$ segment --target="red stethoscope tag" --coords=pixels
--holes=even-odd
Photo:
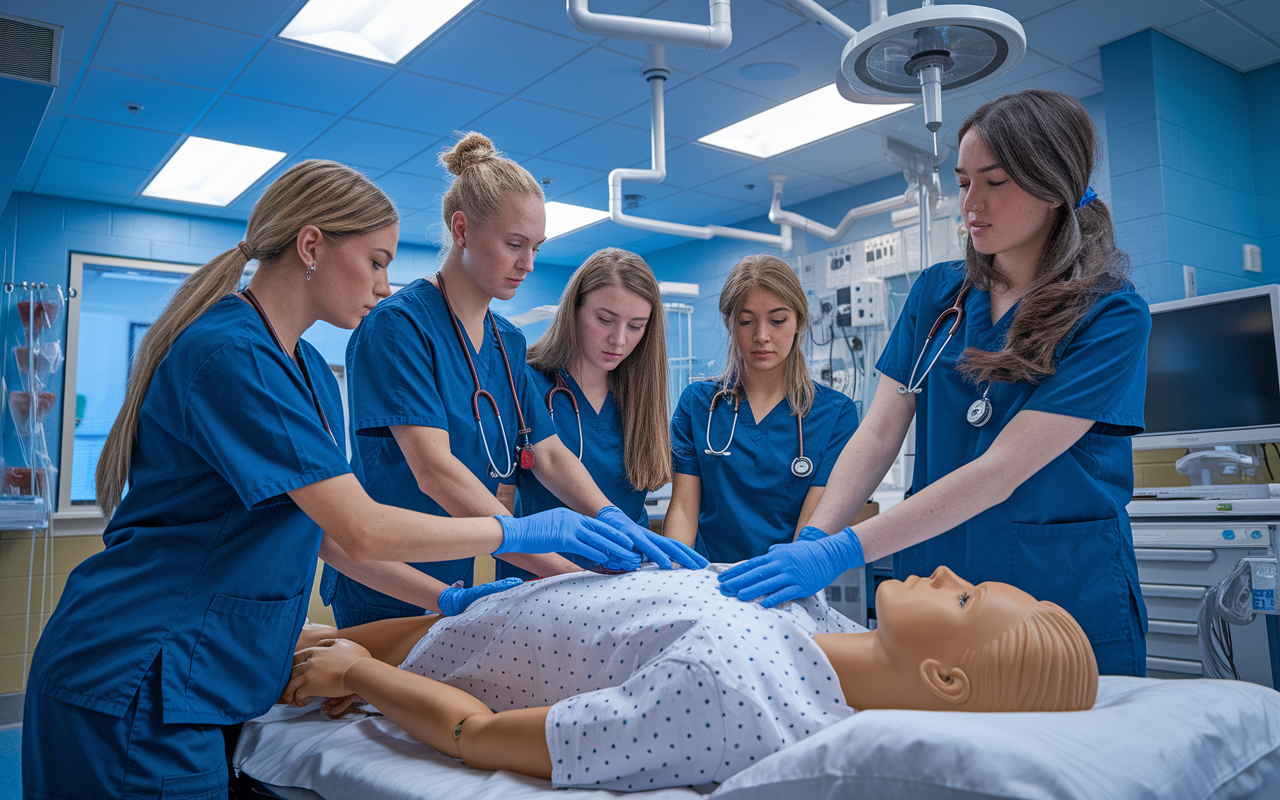
[[[519,459],[520,468],[527,470],[532,470],[535,463],[535,454],[532,448],[526,445],[520,448]]]

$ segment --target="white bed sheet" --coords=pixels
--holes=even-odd
[[[1180,681],[1103,677],[1094,710],[1060,714],[981,714],[881,711],[855,715],[740,772],[713,792],[726,800],[785,797],[826,798],[922,798],[956,800],[1005,797],[1182,800],[1222,800],[1247,797],[1280,798],[1280,693],[1256,685],[1230,681]],[[693,800],[703,795],[691,788],[629,793],[551,788],[551,782],[508,773],[476,771],[419,743],[382,717],[332,721],[318,713],[278,707],[275,712],[245,725],[235,759],[236,767],[267,784],[310,788],[329,800],[357,797],[373,800],[422,800],[445,797],[455,800],[534,800],[629,797],[650,800]]]

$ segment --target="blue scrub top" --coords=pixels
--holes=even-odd
[[[1101,645],[1145,636],[1146,624],[1126,506],[1133,494],[1131,436],[1142,431],[1150,315],[1145,301],[1131,288],[1101,296],[1078,326],[1058,347],[1057,372],[1038,383],[993,383],[989,392],[995,411],[990,423],[978,429],[965,420],[967,409],[986,387],[969,383],[954,367],[967,346],[990,351],[1001,349],[1016,307],[992,325],[989,292],[973,289],[966,300],[964,323],[942,353],[916,398],[916,454],[912,491],[918,491],[983,454],[1018,411],[1033,410],[1095,420],[1093,428],[1068,450],[1018,487],[1010,498],[953,529],[894,555],[894,577],[926,576],[942,564],[972,583],[995,580],[1012,584],[1040,599],[1057,603],[1073,615],[1089,637],[1104,673],[1110,670]],[[931,326],[959,293],[964,277],[963,261],[931,266],[916,282],[877,366],[884,374],[906,385]],[[945,337],[950,321],[940,331],[919,369],[926,365]]]
[[[87,709],[123,717],[148,669],[159,656],[164,723],[232,724],[264,713],[280,697],[290,675],[293,649],[307,611],[321,531],[286,495],[289,491],[349,472],[339,423],[331,436],[323,428],[316,401],[329,421],[342,420],[339,388],[321,354],[303,340],[299,347],[316,399],[297,365],[280,350],[254,309],[240,298],[227,295],[182,333],[156,370],[142,404],[128,490],[104,532],[105,550],[85,560],[71,573],[59,603],[36,648],[30,682],[39,692]]]
[[[430,514],[449,516],[442,506],[421,490],[390,429],[400,424],[443,429],[449,433],[450,451],[493,493],[500,481],[488,476],[489,461],[471,406],[474,384],[441,293],[431,282],[421,278],[378,304],[364,319],[349,340],[346,356],[348,396],[352,434],[352,469],[375,501]],[[471,351],[479,382],[497,401],[511,453],[502,452],[502,433],[487,401],[480,400],[481,417],[494,463],[504,471],[515,455],[518,427],[514,400],[494,332],[486,316],[483,342]],[[369,620],[421,614],[424,610],[359,584],[326,565],[322,583],[322,596],[345,620]],[[502,316],[492,316],[505,345],[526,423],[532,427],[531,442],[536,443],[555,433],[545,406],[526,375],[526,342],[519,330]],[[468,587],[473,581],[473,557],[448,561],[415,563],[411,565],[449,585],[461,580]]]
[[[673,468],[676,473],[697,476],[702,482],[696,550],[713,562],[735,562],[761,555],[772,545],[792,541],[804,499],[810,487],[825,486],[835,463],[859,423],[855,404],[841,393],[816,383],[812,407],[803,420],[805,456],[813,461],[814,469],[808,478],[795,477],[790,466],[799,453],[796,422],[785,396],[757,425],[747,399],[740,401],[736,432],[729,442],[734,417],[732,399],[726,396],[718,402],[711,423],[711,447],[730,451],[728,456],[706,454],[709,403],[719,386],[715,381],[701,381],[688,386],[682,394],[672,421]]]
[[[567,369],[560,373],[577,401],[582,427],[582,461],[598,487],[607,499],[640,525],[648,528],[648,515],[644,503],[647,491],[632,486],[625,467],[623,420],[611,392],[607,395],[598,414]],[[566,506],[530,472],[522,470],[517,473],[515,515],[519,517]],[[556,393],[553,418],[556,433],[567,448],[576,455],[579,447],[578,422],[572,405],[563,393]],[[526,367],[530,384],[538,395],[545,409],[547,395],[555,385],[554,375]],[[498,559],[495,572],[498,579],[513,576],[527,580],[537,576]],[[561,554],[581,566],[593,566],[589,559],[575,554]]]

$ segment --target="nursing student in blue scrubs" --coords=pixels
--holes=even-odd
[[[528,348],[528,379],[535,394],[550,411],[558,438],[578,457],[607,499],[641,527],[650,524],[644,502],[648,491],[665,486],[671,479],[666,342],[660,289],[652,270],[639,255],[616,248],[605,248],[591,255],[569,280],[547,332]],[[498,499],[513,503],[517,517],[565,506],[561,500],[528,471],[518,471],[516,485],[499,487]],[[501,560],[497,565],[497,577],[537,577]],[[583,567],[593,566],[589,560],[568,553],[567,558]]]
[[[307,161],[289,170],[268,188],[250,216],[245,240],[186,278],[144,339],[128,383],[125,402],[102,451],[96,475],[97,500],[108,519],[103,550],[74,569],[35,650],[25,702],[22,751],[24,795],[29,798],[226,797],[228,781],[223,728],[264,713],[280,696],[290,675],[293,648],[302,628],[323,532],[328,557],[345,569],[366,559],[459,558],[486,552],[570,550],[639,562],[625,538],[600,522],[563,510],[524,519],[445,519],[371,501],[345,463],[339,389],[321,354],[299,337],[318,319],[350,329],[390,291],[385,271],[397,248],[398,214],[384,193],[357,172],[331,161]],[[246,289],[235,292],[248,261],[261,264]]]
[[[674,471],[671,502],[664,520],[663,534],[690,545],[713,562],[734,562],[760,555],[776,544],[791,542],[807,522],[822,497],[836,459],[858,425],[856,407],[847,396],[812,381],[800,340],[809,325],[807,299],[796,275],[782,259],[766,254],[745,257],[730,271],[720,295],[719,310],[729,333],[727,368],[718,380],[693,383],[683,392],[671,422]]]
[[[639,526],[605,497],[585,468],[557,437],[542,396],[527,378],[525,338],[513,324],[488,310],[492,299],[510,300],[533,269],[535,254],[545,238],[544,200],[540,185],[523,167],[500,154],[488,138],[472,131],[439,157],[454,178],[442,201],[442,215],[451,245],[439,272],[404,287],[370,313],[350,339],[346,356],[354,472],[371,496],[380,502],[429,513],[459,516],[510,514],[495,495],[500,480],[512,481],[519,470],[529,472],[570,507],[615,527],[651,558],[669,569],[672,557],[688,568],[704,566],[698,557]],[[473,558],[441,563],[413,563],[402,585],[372,587],[356,572],[326,568],[321,590],[341,627],[423,612],[422,596],[451,585],[472,586]],[[581,569],[560,555],[511,554],[501,558],[534,574],[544,576]],[[488,586],[499,588],[519,581],[514,578]]]
[[[800,541],[721,575],[722,590],[771,605],[817,592],[844,570],[893,553],[895,577],[926,576],[943,564],[970,582],[1005,581],[1071,612],[1089,636],[1101,673],[1144,675],[1146,621],[1126,507],[1134,489],[1130,437],[1142,431],[1149,318],[1147,305],[1125,278],[1128,257],[1117,249],[1110,213],[1088,186],[1097,151],[1094,126],[1079,102],[1068,95],[1032,89],[998,97],[974,111],[962,126],[956,175],[968,240],[966,261],[933,265],[917,279],[878,366],[882,376],[869,413],[833,471],[827,492]],[[852,512],[864,503],[897,455],[914,414],[916,421],[916,460],[910,497],[854,530],[844,527]]]

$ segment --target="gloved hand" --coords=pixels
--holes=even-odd
[[[598,513],[595,519],[610,525],[628,537],[633,548],[664,569],[671,569],[673,561],[688,569],[703,569],[709,564],[708,560],[681,542],[654,533],[636,523],[617,507],[610,505],[603,507]]]
[[[546,553],[571,552],[615,570],[634,570],[640,565],[640,556],[633,551],[631,539],[607,524],[564,508],[557,508],[524,517],[496,516],[503,529],[503,544],[492,553]]]
[[[821,541],[829,536],[826,532],[813,526],[805,526],[797,536],[795,541]]]
[[[747,601],[762,597],[761,606],[770,608],[785,602],[813,595],[824,588],[845,571],[865,565],[861,543],[851,527],[847,527],[839,533],[819,539],[808,539],[772,546],[767,553],[739,564],[719,575],[721,593]]]
[[[517,577],[509,577],[501,580],[466,588],[456,585],[447,588],[439,595],[438,604],[441,614],[448,616],[454,616],[466,610],[470,604],[482,597],[497,593],[521,584],[523,580]]]

